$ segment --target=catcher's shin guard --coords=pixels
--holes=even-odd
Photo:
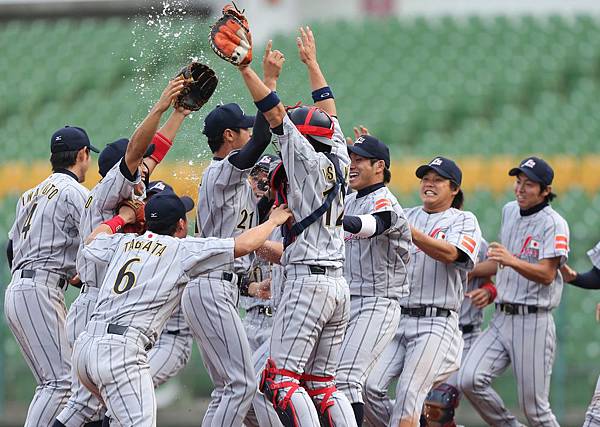
[[[337,390],[335,385],[333,376],[320,376],[305,374],[301,378],[303,386],[307,391],[308,395],[312,398],[317,410],[321,426],[324,427],[335,427],[329,409],[336,403],[331,398],[334,392]],[[331,383],[327,386],[318,388],[309,387],[306,383],[309,382],[316,382]],[[319,400],[315,399],[315,397],[323,394],[323,398]]]
[[[424,417],[425,427],[457,427],[454,420],[455,408],[459,406],[460,393],[456,388],[449,384],[443,383],[429,392],[425,400],[423,410],[422,421]]]
[[[302,375],[283,369],[278,369],[273,360],[269,358],[263,371],[259,385],[259,389],[271,402],[280,420],[284,427],[299,427],[299,421],[291,398],[293,394],[299,387],[299,382]],[[286,381],[276,382],[275,378],[278,375],[290,377],[297,381]],[[290,388],[282,399],[280,397],[280,392],[285,388]]]

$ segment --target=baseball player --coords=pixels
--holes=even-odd
[[[80,184],[84,181],[90,164],[90,151],[99,152],[90,143],[87,133],[81,128],[67,126],[53,133],[50,142],[52,174],[35,187],[25,192],[17,201],[15,221],[10,229],[7,253],[12,279],[5,293],[4,310],[8,324],[37,382],[37,387],[28,410],[25,426],[49,426],[65,404],[70,394],[71,347],[66,337],[65,323],[66,311],[64,296],[68,280],[75,276],[75,263],[79,238],[78,228],[80,216],[88,196],[88,190]]]
[[[581,288],[586,289],[600,289],[600,241],[596,246],[588,251],[587,254],[592,263],[592,268],[588,271],[584,273],[578,273],[566,264],[560,268],[564,281]],[[582,427],[600,427],[600,376],[597,383],[591,402],[586,413],[585,421]],[[596,310],[596,320],[600,322],[600,304],[598,304]]]
[[[248,65],[238,68],[259,110],[263,112],[277,140],[281,151],[282,163],[274,175],[280,177],[275,187],[279,201],[287,200],[296,222],[282,228],[285,250],[281,258],[286,278],[279,309],[275,313],[269,358],[259,388],[274,405],[283,426],[301,426],[332,425],[355,426],[356,422],[348,399],[336,389],[334,379],[337,360],[349,314],[349,290],[343,275],[344,245],[342,224],[346,175],[349,159],[344,138],[336,117],[335,101],[317,62],[315,41],[311,29],[301,28],[297,44],[300,57],[308,69],[315,106],[294,108],[287,113],[276,93],[263,83]],[[284,57],[279,51],[273,51],[278,56]]]
[[[261,246],[274,228],[287,220],[291,214],[284,208],[276,209],[265,223],[233,239],[188,238],[186,215],[194,206],[190,198],[182,199],[169,191],[151,198],[146,205],[145,214],[148,231],[142,235],[117,233],[108,223],[100,224],[87,239],[81,256],[91,263],[104,264],[106,272],[99,292],[97,304],[85,330],[76,340],[73,351],[74,367],[82,383],[106,404],[108,412],[119,425],[140,426],[156,426],[156,408],[153,382],[150,374],[147,352],[155,342],[169,317],[178,305],[185,285],[191,278],[214,269],[221,271],[233,263],[234,259],[247,254]],[[131,221],[135,216],[124,220]]]
[[[466,281],[467,274],[474,266],[480,245],[481,235],[477,220],[471,212],[459,210],[464,197],[461,189],[462,173],[454,161],[444,157],[437,157],[416,169],[416,176],[421,179],[420,196],[424,205],[404,210],[410,226],[413,243],[410,250],[411,261],[408,266],[409,294],[400,299],[401,311],[400,325],[392,341],[386,349],[367,380],[365,387],[365,415],[372,426],[417,426],[426,395],[433,386],[445,380],[459,367],[463,344],[457,315],[463,299],[463,285]],[[399,377],[396,389],[396,400],[393,404],[387,396],[388,386],[395,377]]]
[[[360,427],[363,422],[363,385],[376,361],[393,337],[397,329],[400,318],[400,307],[398,299],[408,295],[407,266],[411,241],[410,230],[402,209],[395,197],[385,185],[391,180],[389,148],[372,135],[361,135],[347,148],[350,153],[349,185],[355,191],[347,197],[344,212],[345,247],[346,253],[344,275],[349,285],[351,298],[349,322],[340,353],[336,376],[337,389],[344,393],[352,405],[357,423]]]
[[[461,330],[464,343],[461,360],[464,360],[474,341],[480,334],[483,321],[483,308],[493,302],[497,295],[497,291],[494,284],[489,276],[483,275],[477,269],[487,257],[488,243],[482,238],[477,258],[477,265],[468,275],[468,280],[464,288],[465,297],[461,305],[459,317],[459,329]],[[460,397],[457,386],[458,373],[453,373],[445,382],[439,385],[429,392],[425,400],[423,415],[421,419],[421,426],[432,427],[451,427],[456,425],[454,419],[455,408],[458,406]]]
[[[171,80],[158,101],[131,137],[131,141],[121,139],[107,145],[100,154],[98,163],[101,180],[91,191],[82,213],[79,228],[80,237],[88,235],[100,224],[106,222],[116,231],[125,225],[123,219],[115,211],[123,200],[134,198],[143,200],[150,174],[167,153],[177,130],[189,112],[183,109],[175,110],[160,131],[156,132],[160,119],[165,111],[169,109],[183,87],[182,78]],[[89,264],[78,258],[77,271],[83,284],[80,294],[70,307],[67,317],[67,339],[72,343],[83,330],[92,313],[105,270],[95,264]],[[73,376],[73,392],[63,411],[57,417],[56,426],[78,427],[86,423],[101,423],[103,408],[101,402],[78,383],[77,377]]]
[[[548,397],[555,346],[555,327],[551,310],[558,305],[561,297],[563,282],[559,267],[566,262],[569,250],[569,229],[567,223],[549,204],[554,197],[551,186],[554,175],[552,168],[542,159],[530,156],[508,172],[515,177],[515,201],[507,203],[503,208],[500,237],[500,243],[491,243],[488,252],[488,260],[481,264],[481,269],[488,268],[490,274],[495,274],[498,293],[495,313],[488,328],[478,337],[467,356],[459,375],[459,386],[483,419],[490,425],[515,426],[519,425],[515,416],[507,410],[501,398],[491,387],[491,381],[505,370],[511,363],[517,383],[519,402],[530,426],[559,426],[549,404]]]
[[[182,297],[182,306],[185,317],[198,344],[204,364],[215,387],[211,401],[203,419],[202,426],[220,426],[241,425],[257,390],[256,375],[252,365],[252,352],[237,308],[238,286],[247,282],[247,277],[252,261],[252,256],[238,258],[231,268],[199,276],[186,287]],[[234,237],[258,224],[257,206],[248,178],[250,172],[270,142],[271,137],[267,121],[260,113],[256,118],[246,115],[237,104],[232,103],[218,106],[205,117],[203,133],[208,137],[208,144],[213,154],[213,160],[203,173],[198,195],[197,226],[198,236],[226,238]],[[268,49],[265,53],[264,70],[264,79],[273,89],[283,61],[274,57]],[[249,129],[254,125],[252,139]]]

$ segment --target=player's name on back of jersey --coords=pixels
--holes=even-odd
[[[167,245],[158,242],[153,240],[149,240],[141,238],[138,238],[133,240],[125,242],[124,247],[124,251],[141,250],[146,251],[152,255],[161,256],[164,252],[167,247]]]
[[[22,200],[23,205],[29,202],[35,198],[39,195],[45,195],[49,199],[51,199],[58,194],[59,190],[54,184],[49,183],[41,187],[37,187],[23,195]]]

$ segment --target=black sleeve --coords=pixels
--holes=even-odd
[[[391,227],[391,212],[387,211],[383,212],[378,212],[371,214],[374,216],[376,223],[376,232],[370,237],[373,237],[381,234],[387,230]],[[351,233],[355,234],[359,232],[362,227],[362,223],[361,219],[357,216],[348,215],[344,215],[343,222],[344,230]]]
[[[8,263],[9,269],[12,269],[13,257],[14,259],[13,252],[13,244],[12,240],[9,239],[7,245],[6,252]]]
[[[583,273],[578,273],[575,279],[570,283],[575,286],[585,289],[600,289],[600,269],[593,267],[590,271]]]
[[[124,157],[121,159],[120,166],[120,170],[123,176],[128,180],[132,182],[136,182],[138,175],[138,170],[136,169],[135,173],[131,174]]]
[[[248,169],[253,167],[267,147],[271,140],[271,134],[268,123],[263,114],[259,110],[256,115],[255,123],[253,129],[253,134],[251,138],[239,152],[232,154],[229,158],[230,163],[240,170]]]
[[[457,248],[458,252],[458,254],[457,258],[455,262],[461,263],[465,263],[469,261],[469,258],[468,254],[461,249],[459,248]]]
[[[282,123],[274,128],[271,129],[272,133],[273,133],[277,135],[281,135],[280,136],[284,134],[283,123],[282,121]]]

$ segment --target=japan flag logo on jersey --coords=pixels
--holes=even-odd
[[[430,233],[430,237],[432,237],[436,239],[444,240],[446,239],[446,235],[445,230],[440,229],[442,228],[438,228],[436,229],[435,229]]]

